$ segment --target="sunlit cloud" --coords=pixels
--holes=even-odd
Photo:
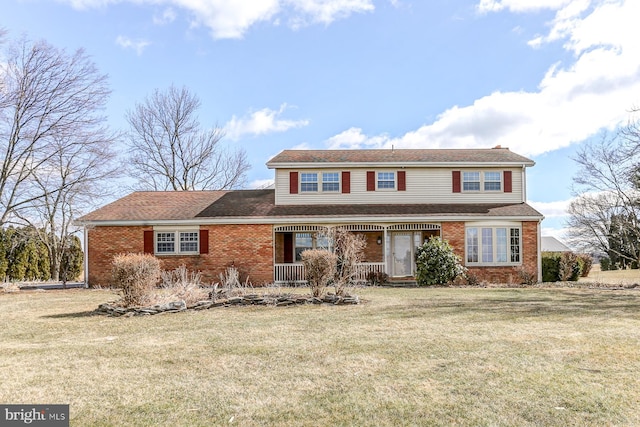
[[[231,120],[224,126],[225,135],[232,140],[237,140],[246,135],[262,135],[272,133],[284,132],[291,129],[303,127],[309,124],[309,120],[297,120],[283,119],[281,117],[288,107],[285,103],[277,110],[273,110],[266,108],[250,113],[243,117],[232,116]]]
[[[143,39],[133,40],[127,37],[123,36],[118,36],[116,39],[116,43],[120,46],[125,49],[131,49],[135,51],[139,57],[143,52],[145,48],[151,44],[151,43]]]

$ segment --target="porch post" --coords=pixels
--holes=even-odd
[[[387,253],[387,246],[386,248],[387,242],[387,226],[383,226],[383,238],[382,242],[383,258],[384,265],[383,270],[386,274],[390,274],[391,273],[387,271],[388,266]]]

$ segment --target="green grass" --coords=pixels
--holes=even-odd
[[[98,304],[116,299],[114,292],[93,290],[0,293],[0,374],[0,403],[70,403],[72,426],[172,425],[185,426],[252,425],[373,425],[380,426],[425,425],[586,426],[640,425],[640,292],[632,290],[560,289],[485,289],[465,288],[406,289],[366,288],[358,292],[368,303],[357,306],[320,306],[219,308],[205,311],[132,318],[112,318],[89,315]]]

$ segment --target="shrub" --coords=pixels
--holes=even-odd
[[[301,257],[305,268],[306,278],[311,289],[313,297],[321,297],[324,293],[325,289],[335,277],[337,272],[337,268],[338,256],[330,251],[321,249],[314,249],[310,250],[306,250],[301,253]]]
[[[537,276],[536,272],[527,270],[524,268],[520,268],[518,271],[518,276],[520,280],[520,284],[531,286],[536,284],[537,282]]]
[[[153,256],[148,254],[119,254],[114,257],[112,264],[112,276],[113,284],[122,291],[122,304],[126,307],[143,305],[149,297],[150,294],[157,285],[161,275],[161,272],[159,260]]]
[[[389,278],[388,274],[384,272],[377,272],[371,271],[366,275],[366,279],[369,284],[374,286],[379,285],[381,285],[387,283]]]
[[[162,285],[162,294],[157,297],[156,303],[163,302],[170,302],[182,300],[189,306],[199,301],[204,300],[208,297],[208,291],[203,288],[201,284],[201,272],[190,272],[185,265],[182,265],[173,270],[165,271],[161,271]]]
[[[344,296],[348,294],[348,290],[356,285],[357,265],[361,262],[366,244],[365,236],[353,234],[342,228],[332,228],[327,231],[327,234],[334,247],[334,252],[337,257],[336,262],[336,271],[333,280],[336,295]]]
[[[417,248],[416,255],[416,279],[419,285],[427,285],[446,284],[451,282],[457,277],[466,273],[466,268],[462,266],[460,257],[455,254],[452,246],[446,241],[441,240],[440,237],[433,236],[421,246]]]
[[[593,259],[590,255],[582,253],[578,254],[578,258],[583,261],[582,262],[582,270],[581,277],[587,277],[593,265]]]
[[[560,257],[559,266],[559,280],[564,281],[577,281],[581,274],[582,266],[581,268],[580,260],[576,254],[572,252],[563,252]]]
[[[542,255],[542,268],[543,282],[555,282],[559,280],[559,266],[560,258],[561,254],[557,252],[543,252]]]

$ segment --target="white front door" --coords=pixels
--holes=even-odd
[[[413,275],[414,267],[414,254],[413,233],[409,232],[397,232],[391,234],[392,264],[392,277],[404,277]]]

